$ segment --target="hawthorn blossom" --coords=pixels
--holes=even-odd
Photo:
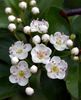
[[[32,60],[34,63],[44,63],[44,64],[48,63],[49,59],[50,61],[50,56],[52,52],[51,49],[43,44],[37,44],[32,50],[31,52]]]
[[[18,64],[11,66],[10,71],[11,75],[9,77],[9,81],[12,83],[17,83],[21,86],[24,86],[28,84],[29,78],[31,75],[30,71],[28,67],[28,65],[26,61],[20,61]]]
[[[32,49],[31,44],[25,44],[21,41],[18,41],[14,43],[9,49],[10,56],[15,57],[17,57],[19,59],[23,59],[27,58],[28,54],[28,52]]]
[[[45,65],[45,67],[47,71],[47,76],[52,79],[64,79],[66,74],[67,67],[68,67],[67,63],[63,60],[61,60],[61,58],[57,56],[53,56],[53,57],[49,62],[49,63]]]
[[[36,32],[43,33],[47,33],[48,32],[49,24],[47,21],[43,20],[41,21],[37,20],[33,20],[30,24],[31,30],[31,32]]]
[[[55,49],[59,51],[64,51],[62,50],[68,49],[67,42],[67,41],[69,38],[69,36],[65,35],[60,32],[56,32],[55,34],[50,36],[50,43],[54,45]]]

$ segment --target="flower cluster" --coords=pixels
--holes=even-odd
[[[43,63],[42,64],[41,68],[44,68],[47,72],[47,76],[52,79],[63,79],[65,78],[68,66],[67,62],[66,61],[61,59],[61,57],[57,56],[54,55],[54,51],[63,52],[61,51],[68,50],[72,55],[74,59],[74,60],[78,60],[79,49],[76,47],[72,47],[74,46],[72,38],[69,37],[71,36],[65,35],[66,34],[60,32],[56,32],[50,35],[49,34],[49,22],[44,19],[40,20],[38,19],[40,18],[35,18],[37,19],[33,19],[30,23],[30,25],[23,26],[23,31],[22,29],[23,35],[25,32],[25,35],[30,36],[30,41],[27,42],[29,43],[24,43],[24,42],[19,40],[17,41],[13,44],[11,46],[9,49],[9,54],[11,61],[12,67],[11,65],[10,71],[11,75],[9,77],[9,81],[12,83],[16,83],[21,86],[25,86],[29,84],[30,80],[29,82],[30,76],[31,78],[33,74],[37,73],[38,70],[42,70],[40,69],[39,68],[39,64]],[[14,32],[17,28],[15,22],[16,20],[19,24],[20,23],[23,21],[21,18],[18,18],[13,15],[12,16],[13,11],[12,8],[8,7],[5,10],[6,13],[9,14],[8,19],[10,23],[8,26],[8,29],[12,32]],[[36,2],[35,0],[31,0],[28,3],[24,1],[19,2],[19,8],[22,10],[26,10],[29,4],[30,7],[31,5],[31,10],[32,14],[37,15],[41,12],[40,11],[36,4]],[[27,87],[25,91],[27,95],[31,95],[34,93],[34,89],[30,87]],[[28,57],[30,59],[30,63],[33,65],[31,67],[28,61]],[[36,35],[33,35],[34,34]]]

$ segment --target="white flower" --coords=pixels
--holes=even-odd
[[[36,5],[36,0],[31,0],[30,2],[30,6],[32,6]]]
[[[31,10],[32,13],[35,14],[35,15],[40,13],[39,8],[37,7],[33,7]]]
[[[49,26],[48,22],[43,19],[41,19],[43,20],[39,22],[38,27],[39,28],[38,32],[41,33],[47,33],[48,31]]]
[[[11,75],[9,77],[9,81],[12,83],[17,83],[21,86],[24,86],[28,84],[29,78],[31,75],[30,70],[29,70],[27,62],[23,61],[21,61],[16,65],[11,66],[10,71]]]
[[[16,30],[16,25],[14,23],[10,23],[8,26],[8,29],[12,32]]]
[[[47,63],[45,67],[47,71],[47,76],[52,79],[64,79],[65,78],[66,70],[68,66],[66,62],[65,61],[60,59],[60,57],[56,56],[54,56],[48,64]]]
[[[48,34],[44,34],[43,36],[42,34],[42,41],[46,43],[47,42],[50,40],[50,36]]]
[[[10,54],[11,62],[13,64],[17,64],[19,61],[20,60],[16,57],[12,57]]]
[[[71,50],[71,54],[76,55],[80,54],[79,53],[79,49],[76,47],[75,47]]]
[[[7,7],[6,9],[5,7],[5,13],[7,14],[11,14],[12,12],[12,8],[11,7]]]
[[[30,87],[27,87],[25,91],[27,95],[31,96],[32,95],[34,94],[34,89]]]
[[[32,67],[31,65],[30,71],[33,73],[37,73],[38,69],[38,67],[34,65]]]
[[[19,4],[19,7],[24,10],[25,9],[27,8],[27,3],[25,1],[21,1]]]
[[[70,39],[68,39],[66,44],[67,44],[68,47],[72,47],[73,45],[73,41]]]
[[[23,33],[30,34],[31,30],[30,26],[25,26],[23,30],[25,32]]]
[[[38,22],[40,21],[36,20],[32,20],[31,24],[30,22],[31,32],[38,32]]]
[[[38,35],[37,35],[32,38],[32,42],[35,44],[37,44],[41,42],[40,36]]]
[[[31,29],[31,32],[36,32],[43,33],[47,33],[48,32],[49,24],[48,22],[42,19],[42,21],[40,21],[37,19],[38,20],[33,20],[30,25]]]
[[[10,22],[14,22],[16,18],[14,15],[12,15],[8,16],[9,23]]]
[[[28,53],[32,48],[30,44],[25,44],[21,41],[19,41],[15,42],[9,49],[9,52],[11,56],[15,56],[19,59],[23,59],[27,58],[28,54]]]
[[[49,56],[50,56],[52,52],[50,48],[47,47],[43,44],[37,44],[32,50],[31,52],[32,60],[34,63],[44,63],[45,64],[49,62],[50,58]]]
[[[67,44],[66,43],[69,38],[69,36],[59,33],[61,32],[56,32],[53,37],[53,35],[50,36],[50,43],[54,45],[55,49],[59,51],[64,51],[62,50],[68,49]]]

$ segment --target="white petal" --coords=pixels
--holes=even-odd
[[[24,52],[21,54],[15,55],[21,60],[26,59],[28,56],[28,52]]]
[[[61,36],[61,32],[56,32],[55,31],[54,36]]]
[[[25,44],[24,47],[25,50],[29,52],[32,48],[31,44]]]
[[[64,79],[65,77],[65,72],[62,71],[58,73],[57,78],[60,79]]]
[[[18,82],[19,85],[22,86],[26,86],[28,83],[28,79],[24,78],[20,78]]]
[[[11,74],[16,75],[17,75],[18,69],[16,65],[15,66],[11,66],[10,71]]]
[[[18,64],[18,68],[21,70],[26,70],[24,69],[28,68],[28,63],[25,61],[20,61]]]
[[[60,57],[56,56],[53,56],[51,60],[51,62],[55,63],[56,64],[60,63],[61,60]]]
[[[42,64],[48,64],[50,60],[50,57],[45,58],[42,62],[44,63]]]
[[[30,70],[28,69],[26,69],[25,74],[25,78],[29,78],[31,75]]]
[[[53,44],[54,44],[54,36],[52,34],[50,37],[50,43]]]
[[[57,74],[55,73],[47,73],[47,76],[52,79],[57,79]]]
[[[62,61],[60,62],[58,68],[59,66],[62,71],[66,71],[66,70],[68,66],[68,65],[64,60],[60,60]]]
[[[17,81],[18,81],[16,76],[12,75],[9,76],[9,81],[12,83],[17,83]]]
[[[49,63],[45,65],[45,67],[48,73],[51,72],[51,65],[52,67],[51,63]]]

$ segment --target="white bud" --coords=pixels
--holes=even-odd
[[[12,15],[8,16],[9,23],[10,22],[14,22],[16,18],[14,15]]]
[[[33,7],[31,11],[33,14],[39,14],[40,12],[38,7]]]
[[[33,73],[37,73],[38,69],[38,67],[34,65],[30,68],[30,71]]]
[[[12,33],[15,29],[16,31],[16,25],[14,23],[10,23],[8,26],[8,28]]]
[[[79,59],[79,57],[78,56],[74,56],[73,59],[74,61],[78,61]]]
[[[26,94],[30,96],[34,94],[34,89],[30,87],[27,87],[25,90]]]
[[[19,7],[22,9],[26,9],[27,7],[27,3],[23,1],[19,3]]]
[[[21,23],[22,22],[21,18],[18,18],[16,19],[18,23]]]
[[[12,8],[8,7],[6,8],[5,9],[5,13],[7,14],[11,14],[12,12]]]
[[[70,39],[66,41],[68,42],[66,43],[68,47],[72,47],[73,45],[73,41]]]
[[[31,0],[30,2],[30,6],[32,6],[36,5],[36,0]]]
[[[51,37],[47,34],[43,34],[45,35],[42,35],[42,41],[44,42],[48,42],[50,38]]]
[[[71,54],[76,55],[80,54],[79,53],[79,49],[76,47],[75,47],[71,50]]]
[[[37,36],[34,36],[32,40],[34,44],[37,44],[41,42],[40,36],[39,35],[35,35]]]
[[[12,65],[13,64],[17,64],[19,61],[20,60],[16,57],[12,57],[11,60]]]
[[[25,26],[23,30],[25,32],[23,33],[30,34],[31,30],[30,26]]]

